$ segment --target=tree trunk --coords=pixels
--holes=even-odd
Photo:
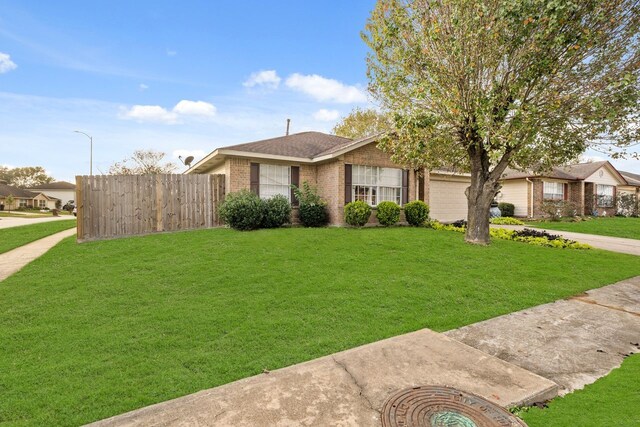
[[[490,242],[490,212],[491,204],[499,188],[499,185],[494,175],[490,171],[490,163],[488,154],[481,144],[470,145],[468,151],[471,169],[471,182],[470,186],[467,190],[468,206],[468,223],[465,238],[466,241],[473,244],[488,245]]]

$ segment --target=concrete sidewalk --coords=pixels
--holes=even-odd
[[[32,261],[45,253],[63,239],[76,234],[76,227],[60,232],[35,241],[2,254],[0,254],[0,282],[19,270]]]
[[[311,426],[380,426],[380,408],[392,393],[404,388],[421,385],[446,385],[479,395],[501,406],[513,406],[548,399],[557,395],[558,386],[553,382],[437,333],[426,329],[373,343],[300,364],[263,374],[166,402],[161,403],[92,424],[96,426],[286,426],[300,425]]]
[[[41,218],[32,218],[10,217],[0,217],[0,229],[6,228],[10,228],[19,226],[28,225],[44,222],[56,221],[61,220],[71,220],[76,218],[74,216],[66,215],[62,215],[57,217],[51,216],[44,216]]]
[[[561,395],[581,388],[608,374],[611,370],[619,366],[625,356],[640,351],[640,276],[608,286],[589,291],[582,295],[502,316],[444,333],[448,336],[501,359],[536,373],[561,385]]]
[[[532,308],[441,334],[426,329],[385,340],[147,407],[94,423],[94,427],[129,426],[251,426],[260,425],[287,426],[302,425],[379,426],[381,409],[385,400],[397,390],[418,385],[445,385],[476,394],[505,407],[542,401],[556,396],[559,391],[566,393],[594,381],[619,365],[626,354],[640,349],[640,276],[565,300]]]
[[[553,235],[559,235],[567,239],[588,244],[596,248],[616,252],[640,256],[640,240],[623,238],[580,233],[554,230],[531,226],[507,225],[491,225],[491,227],[498,228],[503,228],[513,230],[521,230],[525,228],[540,230],[544,230]]]

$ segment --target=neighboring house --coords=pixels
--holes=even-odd
[[[526,171],[507,170],[503,176],[502,187],[497,198],[499,202],[507,202],[515,205],[515,216],[526,217],[543,217],[542,205],[546,201],[566,201],[574,203],[579,215],[611,216],[616,214],[616,198],[617,188],[628,184],[625,178],[607,161],[599,162],[585,163],[553,168],[549,172],[537,173]]]
[[[66,204],[68,201],[76,199],[76,188],[75,184],[63,181],[58,181],[45,184],[36,185],[27,189],[31,191],[43,193],[49,197],[54,198],[60,200],[62,205]]]
[[[623,194],[633,194],[637,195],[640,194],[640,175],[628,172],[623,171],[619,171],[620,173],[626,181],[626,185],[622,185],[617,188],[618,192],[622,195]]]
[[[409,201],[419,199],[431,203],[431,217],[445,221],[466,217],[466,210],[451,214],[443,201],[462,196],[466,207],[466,200],[463,187],[468,186],[468,178],[450,173],[429,173],[422,170],[407,170],[391,161],[390,156],[377,148],[377,136],[355,140],[317,132],[304,132],[295,134],[216,149],[195,164],[185,174],[225,174],[225,192],[236,192],[243,189],[250,190],[265,198],[281,193],[290,200],[294,209],[297,204],[290,185],[300,186],[305,180],[317,188],[320,196],[327,201],[331,225],[340,225],[344,223],[344,205],[355,200],[363,200],[375,209],[379,202],[388,200],[403,205]],[[457,208],[462,205],[462,200],[452,204]]]
[[[0,205],[3,205],[5,210],[16,209],[21,207],[40,208],[45,208],[54,209],[57,199],[48,196],[43,193],[30,191],[2,183],[0,183]],[[6,200],[9,195],[13,197],[14,201],[11,207],[7,205]]]

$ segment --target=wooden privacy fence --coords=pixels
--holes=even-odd
[[[78,241],[92,240],[146,234],[158,232],[216,227],[221,224],[218,214],[218,205],[224,198],[224,175],[186,175],[165,174],[161,175],[116,175],[76,176],[77,231]]]

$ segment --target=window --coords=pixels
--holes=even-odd
[[[19,207],[27,207],[27,201],[23,199],[20,199],[19,202]]]
[[[42,208],[46,207],[46,201],[44,200],[38,200],[38,207]]]
[[[259,194],[261,198],[268,199],[279,194],[285,196],[290,202],[290,197],[291,191],[290,186],[291,182],[290,173],[290,166],[260,164],[259,187]]]
[[[391,201],[401,205],[402,183],[402,169],[352,165],[352,200],[356,201],[361,200],[372,206],[374,206],[383,201]]]
[[[610,185],[605,185],[597,184],[596,189],[597,207],[614,207],[614,186]]]
[[[564,184],[555,182],[543,182],[543,200],[564,200]]]

